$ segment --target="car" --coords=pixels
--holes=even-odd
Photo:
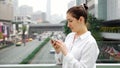
[[[43,37],[39,36],[38,40],[41,41],[41,38]]]
[[[50,51],[50,54],[55,54],[55,49],[53,47]]]
[[[41,38],[37,39],[40,41],[41,41]]]
[[[20,41],[16,43],[16,46],[21,46],[22,45],[22,41],[21,43]]]
[[[34,39],[30,38],[29,37],[29,41],[32,41]]]

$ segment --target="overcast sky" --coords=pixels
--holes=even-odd
[[[70,3],[70,0],[51,0],[51,14],[57,14],[65,16],[63,15],[65,15],[67,10],[67,5],[69,1]],[[34,11],[36,11],[40,10],[44,12],[46,12],[46,6],[47,0],[19,0],[19,6],[24,5],[32,6]]]

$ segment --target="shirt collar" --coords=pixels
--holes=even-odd
[[[88,31],[78,37],[78,39],[83,39],[89,36],[91,33],[92,32]]]

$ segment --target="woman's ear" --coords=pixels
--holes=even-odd
[[[84,17],[82,16],[80,16],[79,21],[79,22],[83,22],[84,21]]]

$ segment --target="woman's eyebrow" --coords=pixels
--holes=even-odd
[[[72,19],[68,19],[66,20],[70,20]]]

